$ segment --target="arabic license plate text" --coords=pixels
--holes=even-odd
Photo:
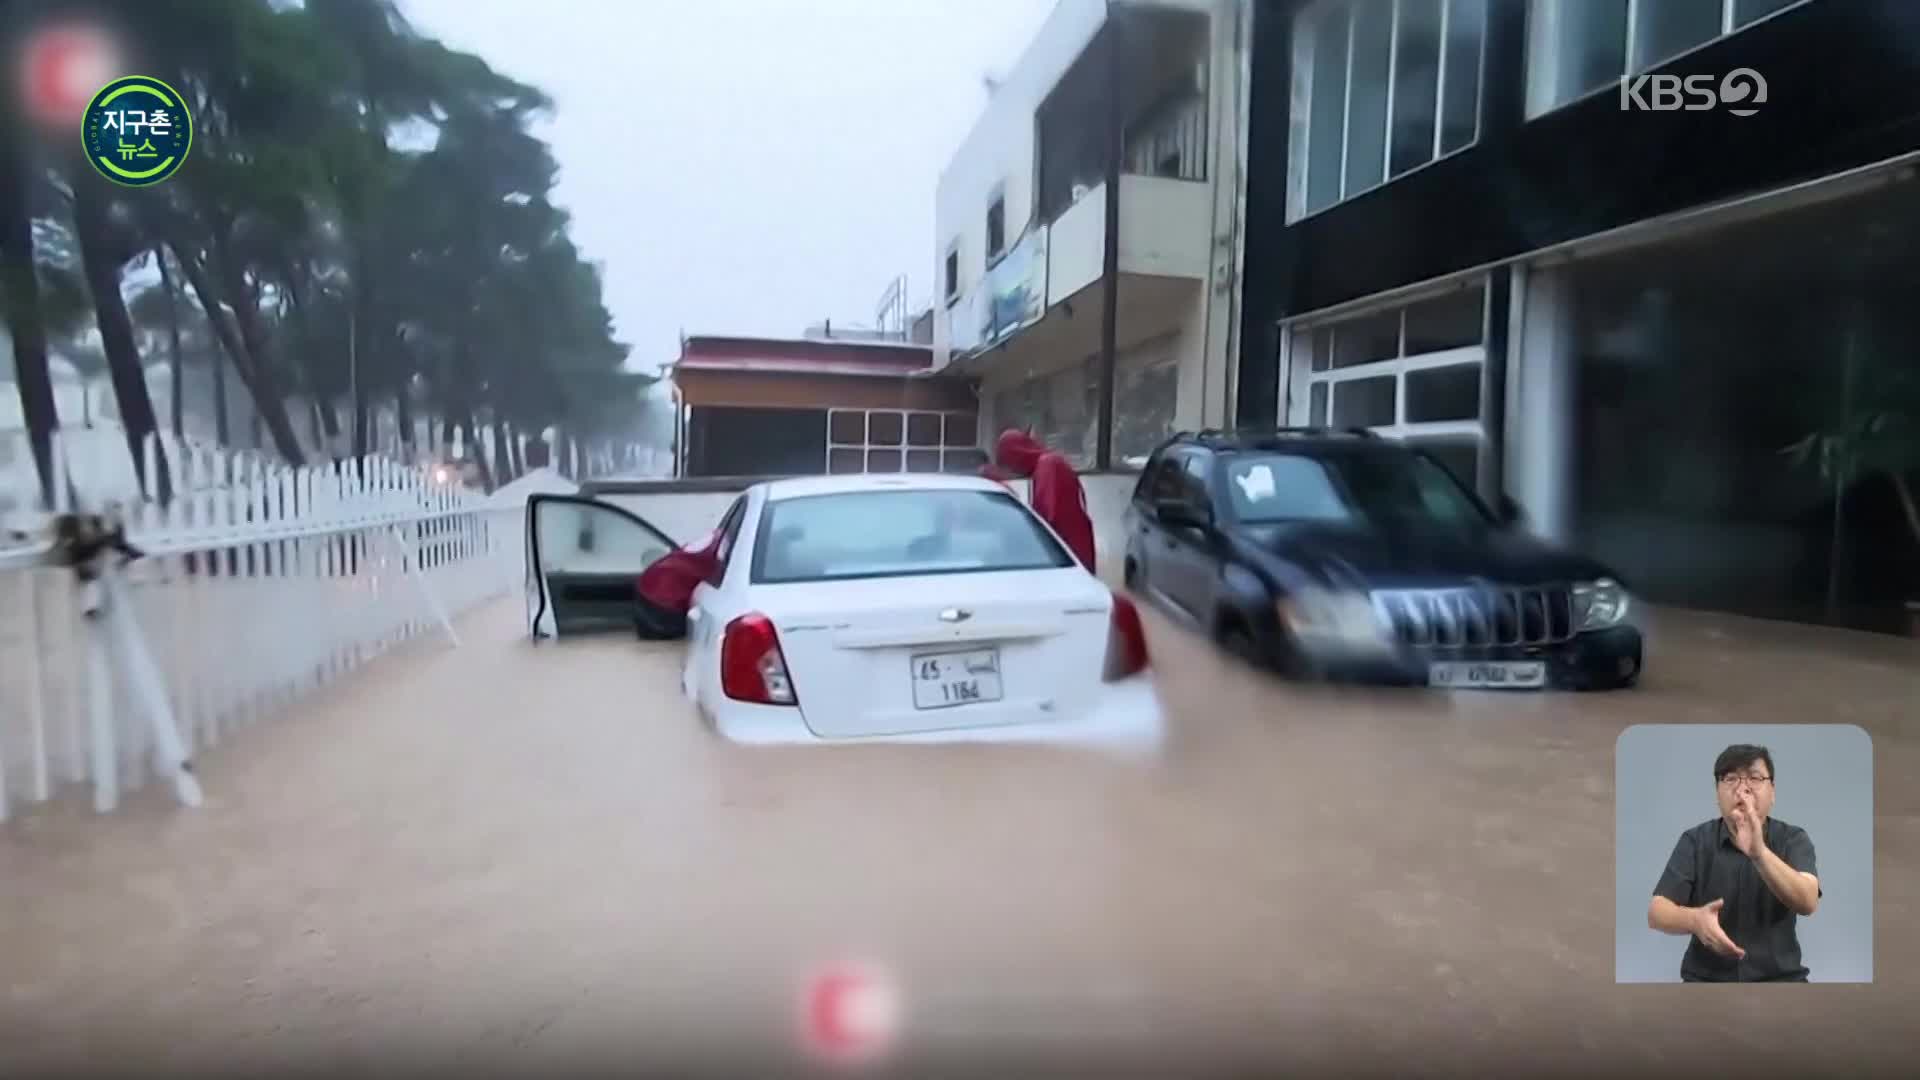
[[[1449,662],[1435,663],[1430,666],[1429,684],[1434,687],[1457,688],[1512,689],[1538,688],[1545,685],[1545,664],[1535,661],[1523,662]]]
[[[911,678],[915,708],[923,710],[945,708],[1000,701],[1003,694],[999,654],[997,648],[959,652],[917,654],[911,657]]]

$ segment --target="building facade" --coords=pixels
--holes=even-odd
[[[1250,23],[1247,0],[1060,0],[1034,39],[993,93],[981,116],[942,174],[936,195],[936,283],[932,336],[936,367],[979,379],[983,431],[1026,425],[1083,466],[1094,460],[1103,333],[1108,171],[1120,131],[1113,453],[1115,461],[1144,454],[1171,429],[1223,424],[1231,414],[1239,239],[1244,35]]]
[[[732,478],[876,472],[976,472],[982,464],[975,388],[966,380],[933,373],[929,347],[897,340],[847,339],[818,336],[788,339],[693,335],[684,339],[680,358],[671,366],[678,416],[676,476],[691,478]]]
[[[1920,372],[1920,183],[1920,5],[1904,0],[1285,0],[1259,4],[1252,32],[1247,247],[1238,421],[1365,425],[1425,444],[1480,490],[1514,495],[1538,531],[1591,549],[1657,601],[1887,630],[1903,625],[1920,593],[1920,517],[1911,501],[1920,444],[1887,433],[1920,428],[1920,399],[1906,389]]]

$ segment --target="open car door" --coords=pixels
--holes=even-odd
[[[637,582],[641,572],[678,546],[657,528],[632,513],[608,503],[580,495],[535,494],[528,497],[526,519],[527,608],[530,634],[535,639],[610,629],[634,629],[636,616]]]

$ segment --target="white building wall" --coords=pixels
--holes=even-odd
[[[1052,307],[1100,279],[1104,262],[1105,186],[1101,185],[1086,194],[1055,219],[1049,230],[1049,262],[1047,276],[1047,304]],[[1121,209],[1123,217],[1131,207],[1126,195],[1124,176]],[[1124,220],[1121,228],[1124,250],[1126,230]]]
[[[986,214],[995,186],[1005,184],[1006,240],[1010,246],[1032,220],[1035,206],[1036,151],[1035,112],[1075,60],[1083,53],[1107,18],[1106,0],[1060,0],[994,95],[944,171],[936,188],[933,279],[936,283],[934,326],[934,365],[945,365],[950,354],[952,312],[969,312],[966,299],[986,271]],[[946,254],[958,239],[960,302],[949,305],[944,294]]]
[[[1234,378],[1236,370],[1241,267],[1244,255],[1245,159],[1247,131],[1246,100],[1251,73],[1247,49],[1254,0],[1195,0],[1197,5],[1212,9],[1209,120],[1211,147],[1207,191],[1210,231],[1206,241],[1205,289],[1198,298],[1183,337],[1175,427],[1185,429],[1233,426],[1235,413]]]
[[[1576,331],[1571,275],[1566,266],[1521,265],[1514,269],[1510,347],[1507,374],[1506,488],[1527,512],[1532,529],[1540,535],[1563,543],[1573,540],[1574,428],[1573,422]]]
[[[1211,184],[1148,176],[1123,175],[1120,208],[1120,261],[1122,273],[1185,278],[1205,278],[1210,270],[1208,228],[1213,188]],[[1099,280],[1103,271],[1106,189],[1104,184],[1087,193],[1053,222],[1048,235],[1047,303],[1052,306]]]
[[[1213,31],[1212,129],[1213,139],[1211,260],[1208,277],[1201,365],[1195,370],[1183,369],[1179,425],[1183,427],[1231,427],[1236,423],[1241,291],[1245,255],[1246,167],[1249,134],[1248,115],[1251,79],[1250,44],[1255,0],[1221,0],[1215,7]]]
[[[1121,261],[1123,273],[1191,278],[1205,282],[1168,322],[1178,370],[1174,425],[1180,429],[1229,425],[1234,414],[1233,383],[1245,193],[1244,168],[1248,68],[1245,62],[1252,0],[1157,0],[1139,5],[1202,11],[1211,14],[1208,182],[1198,183],[1135,175],[1124,177],[1121,201]],[[997,184],[1006,191],[1006,240],[1013,243],[1033,219],[1036,139],[1034,112],[1075,60],[1089,47],[1107,17],[1104,0],[1061,0],[943,174],[936,196],[935,279],[943,282],[945,255],[957,238],[961,287],[956,304],[936,300],[934,323],[935,364],[945,364],[951,356],[953,317],[972,314],[971,296],[985,272],[985,214]],[[1098,186],[1053,222],[1048,235],[1047,303],[1050,307],[1100,280],[1106,191]],[[996,431],[1018,418],[994,416],[991,402],[1010,385],[1032,373],[988,364],[982,375],[983,431]],[[1077,348],[1044,366],[1063,366],[1080,361]]]

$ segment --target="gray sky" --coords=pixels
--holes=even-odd
[[[562,168],[557,199],[574,214],[574,241],[605,268],[607,298],[636,367],[650,368],[677,355],[680,331],[791,335],[824,318],[870,324],[877,298],[894,275],[906,272],[915,304],[932,296],[934,190],[937,177],[986,101],[981,75],[1006,71],[1049,12],[1054,0],[544,0],[401,0],[418,28],[550,93],[557,113],[543,132]]]

